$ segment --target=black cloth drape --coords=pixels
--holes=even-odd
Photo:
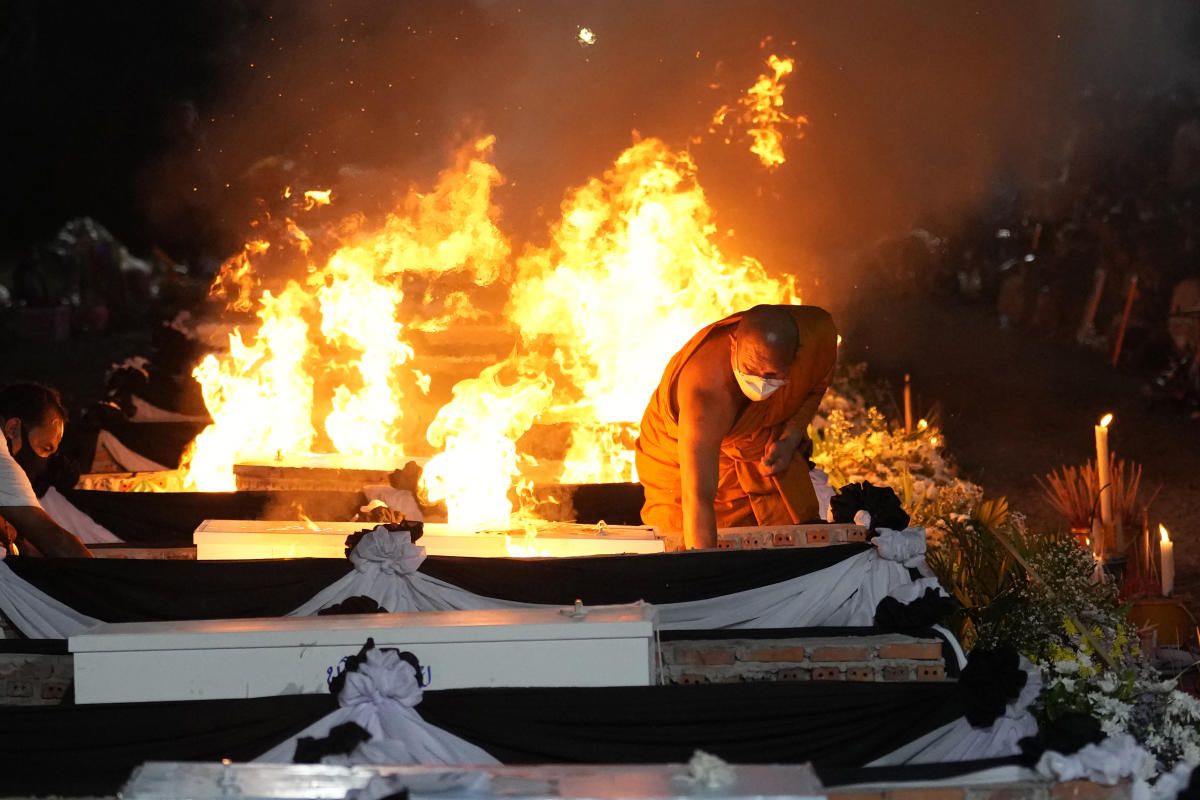
[[[312,520],[350,520],[366,501],[361,492],[248,491],[242,492],[189,492],[169,493],[68,490],[62,493],[77,507],[123,540],[132,543],[191,545],[194,530],[206,519],[243,519],[296,520],[300,509]]]
[[[45,559],[10,557],[4,562],[22,578],[79,612],[109,622],[233,618],[284,615],[353,569],[345,559],[308,559],[248,561],[197,561],[110,559]],[[581,598],[588,606],[642,600],[653,603],[677,602],[719,596],[774,583],[822,569],[871,547],[865,543],[826,547],[751,551],[710,551],[673,554],[542,559],[496,559],[430,556],[420,568],[424,573],[480,595],[524,602],[568,605]]]
[[[330,695],[294,695],[229,701],[195,701],[27,707],[0,706],[0,751],[5,754],[0,773],[0,791],[7,796],[112,796],[125,782],[134,768],[146,761],[218,761],[223,758],[239,761],[249,761],[336,709],[336,700]]]
[[[815,682],[649,687],[486,689],[429,691],[417,709],[424,719],[486,749],[504,763],[685,763],[698,747],[735,763],[813,763],[820,770],[837,772],[843,780],[853,780],[848,772],[957,717],[961,710],[955,683],[868,683]],[[113,794],[136,766],[147,760],[202,761],[250,760],[334,710],[337,703],[331,695],[302,695],[252,699],[79,706],[0,708],[0,747],[5,754],[2,786],[7,794]]]
[[[64,489],[63,493],[73,504],[125,541],[164,544],[191,544],[193,531],[205,519],[243,519],[296,520],[300,511],[311,519],[327,521],[349,521],[366,501],[361,492],[255,491],[229,492],[131,493]],[[645,499],[641,484],[590,484],[558,487],[569,492],[577,521],[590,525],[602,520],[610,524],[640,525],[640,508]],[[159,423],[128,426],[141,431]]]
[[[5,563],[28,582],[79,612],[107,622],[160,621],[283,616],[353,569],[348,561],[340,559],[301,559],[289,561],[182,561],[118,559],[41,559],[9,556]]]

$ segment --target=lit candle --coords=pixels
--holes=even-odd
[[[1172,595],[1174,582],[1175,568],[1173,554],[1173,542],[1169,539],[1167,529],[1161,523],[1159,527],[1160,537],[1161,577],[1162,594],[1168,597]]]
[[[1095,428],[1095,434],[1097,454],[1097,475],[1100,503],[1101,521],[1106,528],[1112,525],[1112,499],[1111,470],[1109,461],[1108,438],[1108,427],[1114,416],[1110,413],[1104,416]]]
[[[911,381],[909,373],[904,375],[904,405],[905,427],[905,433],[913,433],[913,420],[911,390]]]

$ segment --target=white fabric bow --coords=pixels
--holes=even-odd
[[[364,573],[375,567],[386,574],[397,575],[408,575],[416,572],[426,557],[425,547],[413,544],[410,531],[391,531],[384,525],[379,525],[359,541],[348,557],[357,571]]]
[[[923,559],[926,551],[926,536],[924,528],[909,528],[902,531],[880,528],[873,542],[878,550],[880,557],[893,562],[902,563],[906,566],[914,566]]]
[[[348,672],[338,699],[342,708],[367,704],[378,705],[386,699],[408,708],[414,707],[422,701],[423,693],[411,664],[401,659],[396,651],[390,649],[382,650],[373,648],[367,651],[365,661],[358,666],[357,670]]]
[[[373,737],[346,756],[327,756],[323,763],[334,764],[380,763],[415,764],[497,764],[496,759],[479,747],[423,720],[415,708],[423,697],[414,668],[394,651],[383,651],[371,648],[356,670],[348,673],[339,696],[340,708],[256,759],[260,762],[290,763],[299,737],[326,737],[333,728],[345,722],[355,722]]]

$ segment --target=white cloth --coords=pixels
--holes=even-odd
[[[3,561],[8,552],[0,547],[0,608],[21,633],[32,639],[64,639],[87,630],[102,621],[82,614],[46,594],[14,573]]]
[[[131,398],[134,409],[134,413],[130,421],[140,423],[169,422],[183,422],[212,423],[211,417],[205,415],[188,415],[160,408],[133,394]]]
[[[101,430],[97,439],[97,448],[103,446],[115,462],[128,472],[156,472],[167,471],[171,468],[143,456],[130,449],[122,443],[110,432],[106,430]]]
[[[348,722],[357,723],[371,735],[372,740],[359,746],[345,759],[330,759],[344,763],[434,764],[499,764],[497,760],[482,749],[446,731],[426,723],[414,709],[424,697],[412,665],[401,659],[395,651],[372,649],[367,652],[365,662],[348,674],[338,700],[340,708],[257,758],[257,762],[292,763],[297,740],[302,737],[325,737],[335,726]]]
[[[0,507],[14,506],[19,507],[41,507],[28,478],[22,469],[10,453],[6,437],[0,434]]]
[[[832,522],[832,513],[830,507],[830,501],[838,492],[828,483],[828,474],[818,468],[812,468],[809,474],[817,499],[817,505],[821,519],[827,522]]]
[[[963,761],[1015,755],[1020,753],[1019,740],[1037,733],[1037,722],[1029,708],[1040,693],[1043,686],[1041,672],[1022,656],[1020,666],[1027,676],[1026,683],[1016,699],[1008,704],[1004,714],[996,719],[989,728],[973,728],[965,718],[960,718],[900,747],[896,750],[871,762],[868,766],[891,766],[903,764],[922,764]]]
[[[412,492],[407,490],[398,489],[389,485],[365,485],[362,490],[369,504],[376,500],[385,504],[389,509],[402,513],[408,521],[423,521],[423,515]]]
[[[75,506],[52,485],[41,498],[41,505],[49,516],[62,527],[71,532],[86,544],[99,543],[120,543],[124,541],[96,522],[90,516]]]
[[[851,626],[871,625],[880,600],[913,582],[905,566],[885,558],[880,550],[869,550],[817,571],[774,584],[702,600],[656,604],[662,629],[692,629]],[[325,607],[359,595],[367,595],[390,612],[548,607],[481,596],[417,571],[426,554],[424,548],[413,544],[407,531],[390,531],[381,525],[361,539],[350,558],[356,568],[293,611],[288,616],[308,616]],[[696,557],[685,553],[676,557]]]
[[[880,528],[873,540],[881,555],[889,560],[899,562],[909,567],[914,567],[923,562],[926,549],[926,536],[923,528],[909,528],[902,531]]]
[[[355,596],[369,596],[390,613],[507,608],[537,608],[546,606],[501,600],[478,595],[417,571],[426,556],[424,547],[413,544],[409,531],[391,531],[381,524],[361,539],[349,557],[355,569],[292,611],[287,616],[311,616],[321,609]]]
[[[1114,785],[1123,778],[1131,778],[1138,782],[1153,769],[1154,757],[1139,745],[1132,735],[1126,733],[1106,738],[1098,744],[1088,744],[1072,755],[1049,751],[1043,753],[1035,768],[1039,774],[1057,781],[1085,780],[1104,785]]]

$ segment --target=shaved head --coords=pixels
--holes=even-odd
[[[734,337],[745,356],[743,368],[748,366],[753,370],[750,374],[786,373],[795,358],[799,343],[799,333],[791,312],[779,306],[759,305],[745,311],[735,330]]]

